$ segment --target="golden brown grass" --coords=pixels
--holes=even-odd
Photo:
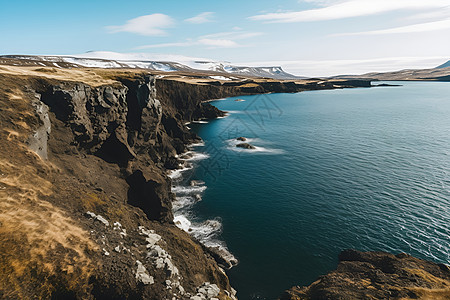
[[[87,254],[98,247],[89,237],[89,233],[76,224],[76,222],[63,211],[44,199],[54,193],[50,177],[58,171],[49,163],[41,160],[39,156],[29,150],[25,144],[34,127],[38,126],[39,122],[33,112],[33,108],[22,93],[18,91],[9,94],[0,88],[0,108],[2,112],[0,119],[0,272],[0,285],[1,297],[16,299],[48,298],[56,291],[62,288],[67,292],[76,286],[78,291],[88,287],[88,280],[94,264]]]

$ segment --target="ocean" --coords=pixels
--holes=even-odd
[[[192,145],[192,154],[185,157],[190,168],[172,174],[177,200],[174,204],[175,221],[182,227],[205,244],[228,250],[240,262],[228,272],[232,285],[238,292],[239,299],[276,299],[283,291],[294,285],[309,285],[319,276],[336,268],[338,255],[341,250],[351,248],[365,251],[377,250],[395,253],[405,252],[417,257],[450,264],[450,83],[438,82],[394,82],[400,87],[381,87],[302,92],[294,94],[276,94],[234,97],[212,102],[219,109],[229,112],[227,117],[207,122],[188,124],[204,141],[203,145]],[[238,137],[245,137],[257,149],[245,149],[236,147]]]

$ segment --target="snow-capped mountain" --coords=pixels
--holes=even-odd
[[[280,66],[272,67],[256,67],[240,66],[234,65],[228,62],[220,62],[208,59],[200,58],[196,58],[179,55],[172,55],[141,53],[133,53],[127,54],[121,53],[100,51],[68,56],[64,55],[42,56],[14,55],[2,56],[3,57],[34,61],[38,64],[41,62],[51,63],[56,67],[61,66],[57,63],[69,64],[75,66],[98,68],[137,68],[162,71],[168,72],[173,71],[204,71],[220,73],[231,75],[237,75],[255,77],[262,77],[278,79],[295,79],[302,78],[285,72]]]

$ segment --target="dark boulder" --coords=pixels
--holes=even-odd
[[[236,147],[245,149],[249,149],[253,150],[257,148],[256,147],[248,143],[239,143],[241,144],[237,144]]]

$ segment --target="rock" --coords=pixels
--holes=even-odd
[[[148,274],[146,269],[143,265],[138,259],[136,262],[138,266],[136,272],[136,278],[140,283],[141,281],[144,285],[153,284],[154,282],[154,281],[153,277]]]
[[[199,186],[204,184],[204,182],[200,180],[191,180],[190,182],[190,186]]]
[[[226,269],[230,269],[238,264],[238,260],[227,250],[223,248],[219,247],[215,246],[217,247],[207,247],[207,249],[219,265],[220,266]]]
[[[42,124],[29,138],[27,143],[28,143],[29,148],[41,157],[41,159],[48,160],[48,147],[47,143],[50,136],[51,130],[51,124],[48,113],[49,109],[47,105],[40,101],[40,95],[36,93],[36,99],[34,99],[33,104],[36,112],[39,117]]]
[[[237,138],[236,139],[236,140],[241,141],[247,141],[247,138],[243,137],[239,137]]]
[[[146,239],[147,244],[148,242],[147,247],[155,245],[160,239],[161,241],[161,236],[157,234],[149,234],[147,238]]]
[[[375,87],[398,87],[402,85],[392,84],[388,84],[384,83],[382,84],[376,84],[372,86]]]
[[[193,153],[191,152],[187,152],[183,154],[180,156],[180,159],[184,160],[191,159],[193,157]]]
[[[102,223],[106,226],[109,226],[109,222],[103,217],[100,215],[96,215],[96,214],[89,211],[85,213],[87,214],[86,215],[91,218],[93,218],[93,219]]]
[[[240,143],[236,145],[236,147],[246,149],[250,149],[252,150],[257,148],[252,145],[248,143]]]
[[[438,264],[413,257],[403,253],[395,255],[384,252],[362,252],[354,250],[343,250],[339,256],[339,264],[336,270],[322,276],[308,287],[294,287],[284,293],[280,299],[286,300],[303,299],[415,299],[450,299],[450,270]]]
[[[201,297],[203,299],[207,299],[209,300],[219,295],[220,291],[220,288],[215,284],[211,284],[210,282],[206,282],[201,285],[201,286],[197,288],[197,296]]]

